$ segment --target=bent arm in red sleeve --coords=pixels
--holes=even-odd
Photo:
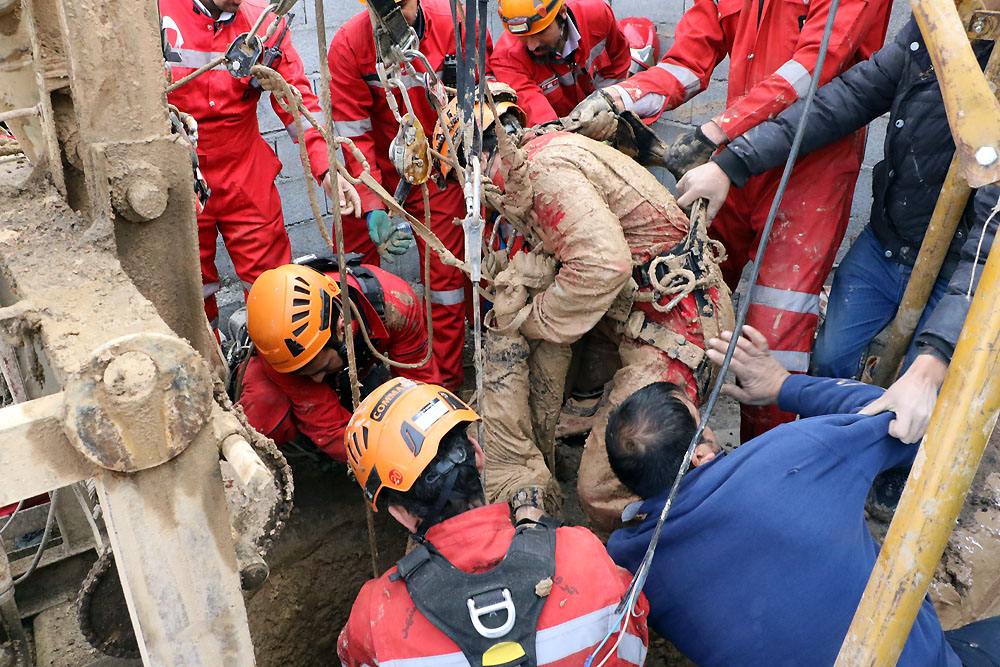
[[[287,82],[301,93],[303,105],[318,118],[322,117],[318,99],[313,90],[305,73],[302,60],[292,44],[291,33],[285,35],[280,45],[282,56],[277,66],[277,71]],[[319,181],[329,168],[329,164],[325,141],[320,133],[303,117],[302,122],[310,165],[313,176]],[[282,109],[274,95],[271,94],[271,105],[295,143],[299,141],[293,115]],[[272,42],[277,42],[278,36],[272,38]],[[281,35],[282,26],[276,34]]]
[[[337,32],[331,43],[328,58],[332,78],[331,89],[334,98],[332,112],[336,135],[351,139],[367,161],[372,176],[377,182],[382,183],[382,175],[377,162],[372,126],[372,117],[374,102],[372,89],[364,79],[361,64],[356,57],[355,31],[350,29],[358,25],[351,20]],[[365,186],[359,185],[357,189],[361,198],[363,213],[386,208],[381,200]],[[349,146],[341,146],[345,166],[352,175],[359,176],[363,170],[362,165],[355,159]],[[370,31],[366,38],[372,39]]]
[[[707,88],[712,73],[717,65],[727,56],[728,48],[725,34],[719,19],[719,9],[714,0],[695,0],[694,4],[682,17],[675,31],[675,41],[658,65],[632,76],[617,86],[623,97],[627,109],[632,109],[642,117],[654,117],[685,102]]]
[[[628,40],[618,23],[610,6],[602,2],[602,22],[607,23],[604,52],[594,58],[595,64],[592,77],[595,88],[601,88],[619,81],[627,77],[631,62],[631,52]]]
[[[813,0],[809,5],[809,11],[799,35],[794,54],[772,74],[758,82],[748,93],[713,119],[730,139],[737,137],[758,124],[775,116],[807,93],[814,70],[830,7],[830,0]],[[883,3],[877,0],[841,0],[836,16],[819,82],[820,87],[853,64],[853,57],[873,26],[884,14]]]
[[[558,115],[546,98],[539,84],[528,75],[529,70],[524,62],[517,57],[516,49],[505,43],[506,39],[502,38],[490,61],[492,72],[496,79],[513,87],[517,93],[517,104],[525,112],[529,127],[557,119]],[[523,51],[520,43],[513,45]]]

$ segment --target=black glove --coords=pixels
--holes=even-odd
[[[680,135],[670,147],[664,159],[668,170],[678,181],[688,171],[696,167],[707,163],[718,148],[716,144],[703,133],[700,127],[694,130]]]

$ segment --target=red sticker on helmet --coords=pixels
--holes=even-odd
[[[388,474],[388,478],[391,483],[398,486],[403,483],[403,477],[401,473],[395,469],[391,469]]]

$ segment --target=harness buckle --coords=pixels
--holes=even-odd
[[[514,628],[516,617],[516,612],[509,589],[503,588],[489,591],[467,598],[467,604],[471,621],[476,631],[482,636],[489,639],[496,639],[506,635]],[[506,621],[499,627],[490,628],[484,625],[481,619],[485,616],[489,616],[501,610],[507,611]],[[495,599],[498,593],[501,599],[495,602],[490,602],[481,607],[477,607],[476,598],[491,596]]]

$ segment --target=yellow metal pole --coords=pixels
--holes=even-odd
[[[891,327],[886,347],[873,372],[873,383],[887,388],[895,379],[900,366],[939,274],[970,194],[970,187],[960,175],[961,165],[960,153],[956,151],[940,193],[901,303]],[[994,82],[1000,78],[1000,48],[991,55],[985,71],[985,81]]]
[[[1000,105],[983,76],[955,4],[949,0],[911,0],[912,10],[926,43],[937,76],[960,164],[960,174],[974,188],[1000,180]]]
[[[921,449],[918,454],[876,564],[836,662],[837,667],[895,666],[971,483],[1000,409],[1000,308],[994,307],[1000,298],[1000,247],[994,247],[990,253]]]

